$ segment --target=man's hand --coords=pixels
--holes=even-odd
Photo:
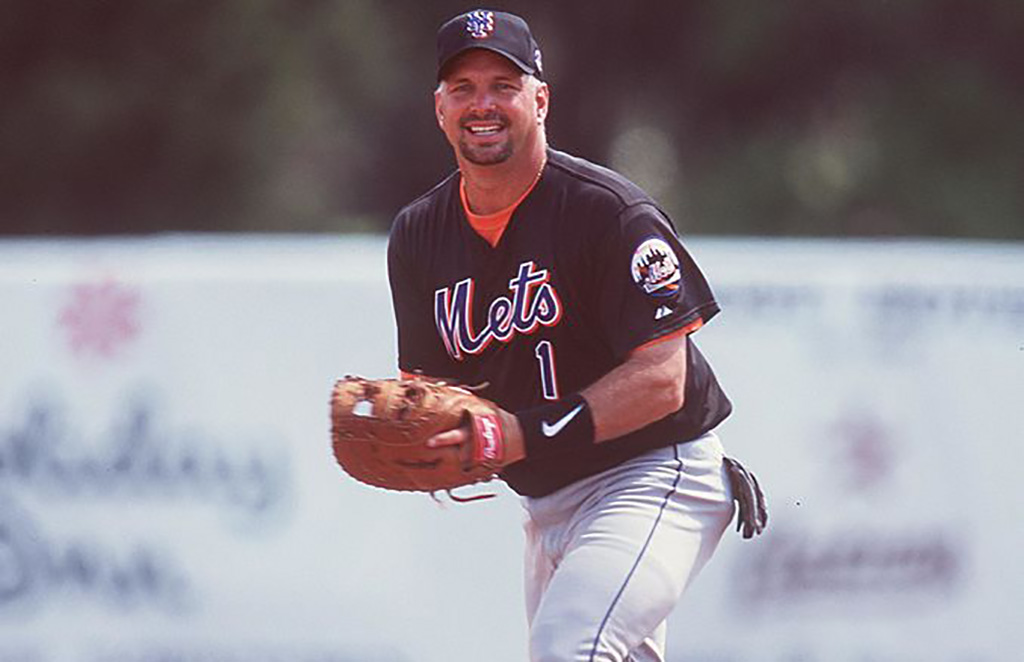
[[[331,398],[332,444],[334,455],[340,466],[354,478],[368,484],[392,490],[433,492],[453,490],[458,487],[493,480],[503,467],[524,458],[522,433],[515,417],[498,406],[466,389],[423,379],[370,379],[348,377],[335,383]]]
[[[479,457],[482,451],[480,446],[486,443],[486,423],[482,425],[471,418],[463,425],[457,428],[436,434],[427,440],[426,445],[430,448],[439,448],[457,446],[461,447],[461,454],[465,462],[470,462],[475,457]],[[507,411],[500,409],[496,412],[501,435],[504,440],[504,455],[500,465],[505,466],[526,458],[522,431],[518,419]]]

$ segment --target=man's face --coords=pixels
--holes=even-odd
[[[459,56],[448,68],[447,74],[435,93],[435,108],[439,125],[449,141],[463,159],[476,165],[493,165],[508,161],[538,140],[544,140],[541,129],[547,110],[548,90],[545,84],[525,74],[503,56],[484,49],[473,49]]]

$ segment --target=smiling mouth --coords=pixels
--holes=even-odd
[[[503,125],[499,123],[491,123],[487,124],[482,124],[466,125],[462,127],[472,135],[482,137],[495,136],[503,130]]]

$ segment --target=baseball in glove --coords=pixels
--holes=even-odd
[[[357,481],[392,490],[429,492],[446,491],[454,500],[463,501],[492,495],[463,498],[453,495],[451,489],[491,480],[506,462],[506,447],[500,407],[464,388],[418,378],[406,379],[368,379],[352,376],[336,381],[330,402],[333,453],[340,466]],[[436,434],[464,427],[467,431],[467,443],[429,447],[427,441]]]

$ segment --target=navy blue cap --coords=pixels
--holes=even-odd
[[[479,9],[456,16],[442,25],[437,34],[438,80],[442,79],[445,66],[455,57],[466,50],[477,48],[486,49],[503,55],[525,73],[542,78],[541,52],[526,21],[518,16],[505,12]]]

